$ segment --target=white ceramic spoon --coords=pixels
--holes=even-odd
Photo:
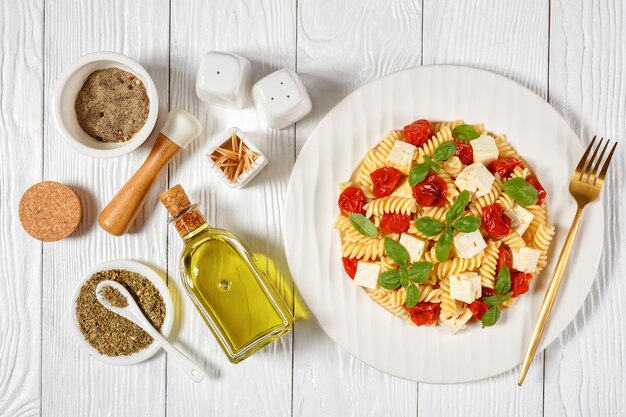
[[[96,295],[99,302],[107,309],[127,319],[136,324],[150,335],[174,360],[180,368],[184,370],[191,379],[196,382],[202,381],[205,376],[204,370],[198,366],[190,359],[165,339],[150,323],[141,311],[131,295],[124,286],[114,281],[107,280],[99,283],[96,288]],[[127,307],[116,307],[103,297],[102,290],[107,287],[110,287],[118,291],[127,301]]]

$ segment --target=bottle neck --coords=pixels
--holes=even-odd
[[[207,228],[208,226],[207,222],[197,208],[197,205],[192,205],[174,217],[170,219],[170,223],[174,223],[176,229],[182,238],[186,239],[200,231],[200,228]]]

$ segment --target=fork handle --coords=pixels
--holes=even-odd
[[[579,206],[577,210],[565,242],[560,254],[554,271],[551,278],[545,295],[543,299],[536,323],[530,340],[526,352],[518,382],[519,387],[523,383],[541,340],[553,306],[556,298],[569,257],[582,216],[583,208]]]

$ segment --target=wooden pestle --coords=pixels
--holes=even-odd
[[[101,227],[110,234],[117,236],[123,235],[129,228],[137,216],[147,197],[150,188],[161,172],[175,156],[202,132],[201,124],[193,115],[179,109],[172,109],[164,126],[161,130],[149,155],[142,165],[106,206],[101,213],[98,220]]]

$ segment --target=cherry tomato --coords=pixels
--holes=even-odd
[[[339,207],[344,214],[348,214],[355,213],[365,214],[363,207],[365,205],[366,201],[363,191],[357,187],[351,186],[345,188],[339,197],[338,203]]]
[[[437,320],[440,310],[440,303],[435,303],[421,302],[410,308],[404,308],[409,312],[411,320],[418,326],[426,324],[434,324]]]
[[[343,266],[346,273],[353,280],[356,273],[358,261],[359,261],[358,258],[354,258],[342,257]]]
[[[537,205],[542,205],[545,200],[547,194],[545,190],[541,184],[536,177],[531,177],[527,179],[528,184],[529,183],[537,190],[538,194],[538,198]]]
[[[404,127],[404,134],[408,142],[416,146],[420,147],[430,139],[433,133],[433,126],[429,121],[424,119],[420,119]]]
[[[465,143],[457,142],[456,144],[457,150],[455,154],[461,161],[463,164],[468,165],[473,162],[473,149],[470,145]]]
[[[508,247],[504,244],[502,244],[499,249],[499,253],[496,268],[496,272],[499,272],[502,267],[503,266],[507,266],[507,268],[511,269],[512,267],[512,256],[510,251]]]
[[[429,207],[434,206],[441,207],[446,204],[447,185],[445,181],[435,174],[431,174],[424,180],[412,188],[412,194],[417,203],[423,207]]]
[[[506,157],[508,158],[498,159],[493,161],[489,163],[487,167],[490,172],[499,174],[501,178],[505,178],[509,176],[513,172],[514,168],[518,166],[524,168],[523,162],[518,159],[514,157]]]
[[[405,232],[409,229],[410,225],[411,216],[409,214],[393,213],[385,213],[382,217],[380,223],[380,229],[387,232],[392,233],[401,233]]]
[[[489,297],[495,295],[495,290],[490,288],[484,287],[482,287],[481,292],[481,298],[485,297]]]
[[[393,192],[401,178],[401,173],[393,167],[383,167],[374,171],[370,174],[373,184],[373,193],[377,198],[388,196]]]
[[[526,273],[518,271],[511,271],[511,285],[513,293],[513,297],[516,297],[527,292],[528,291],[530,282],[533,277],[533,275],[529,273]]]
[[[505,215],[501,206],[497,204],[493,204],[493,205],[482,207],[482,219],[484,228],[487,233],[488,237],[497,239],[505,236],[510,232],[511,226],[511,219]]]
[[[474,317],[481,321],[483,317],[489,308],[485,303],[480,300],[476,300],[470,304],[469,307]]]

